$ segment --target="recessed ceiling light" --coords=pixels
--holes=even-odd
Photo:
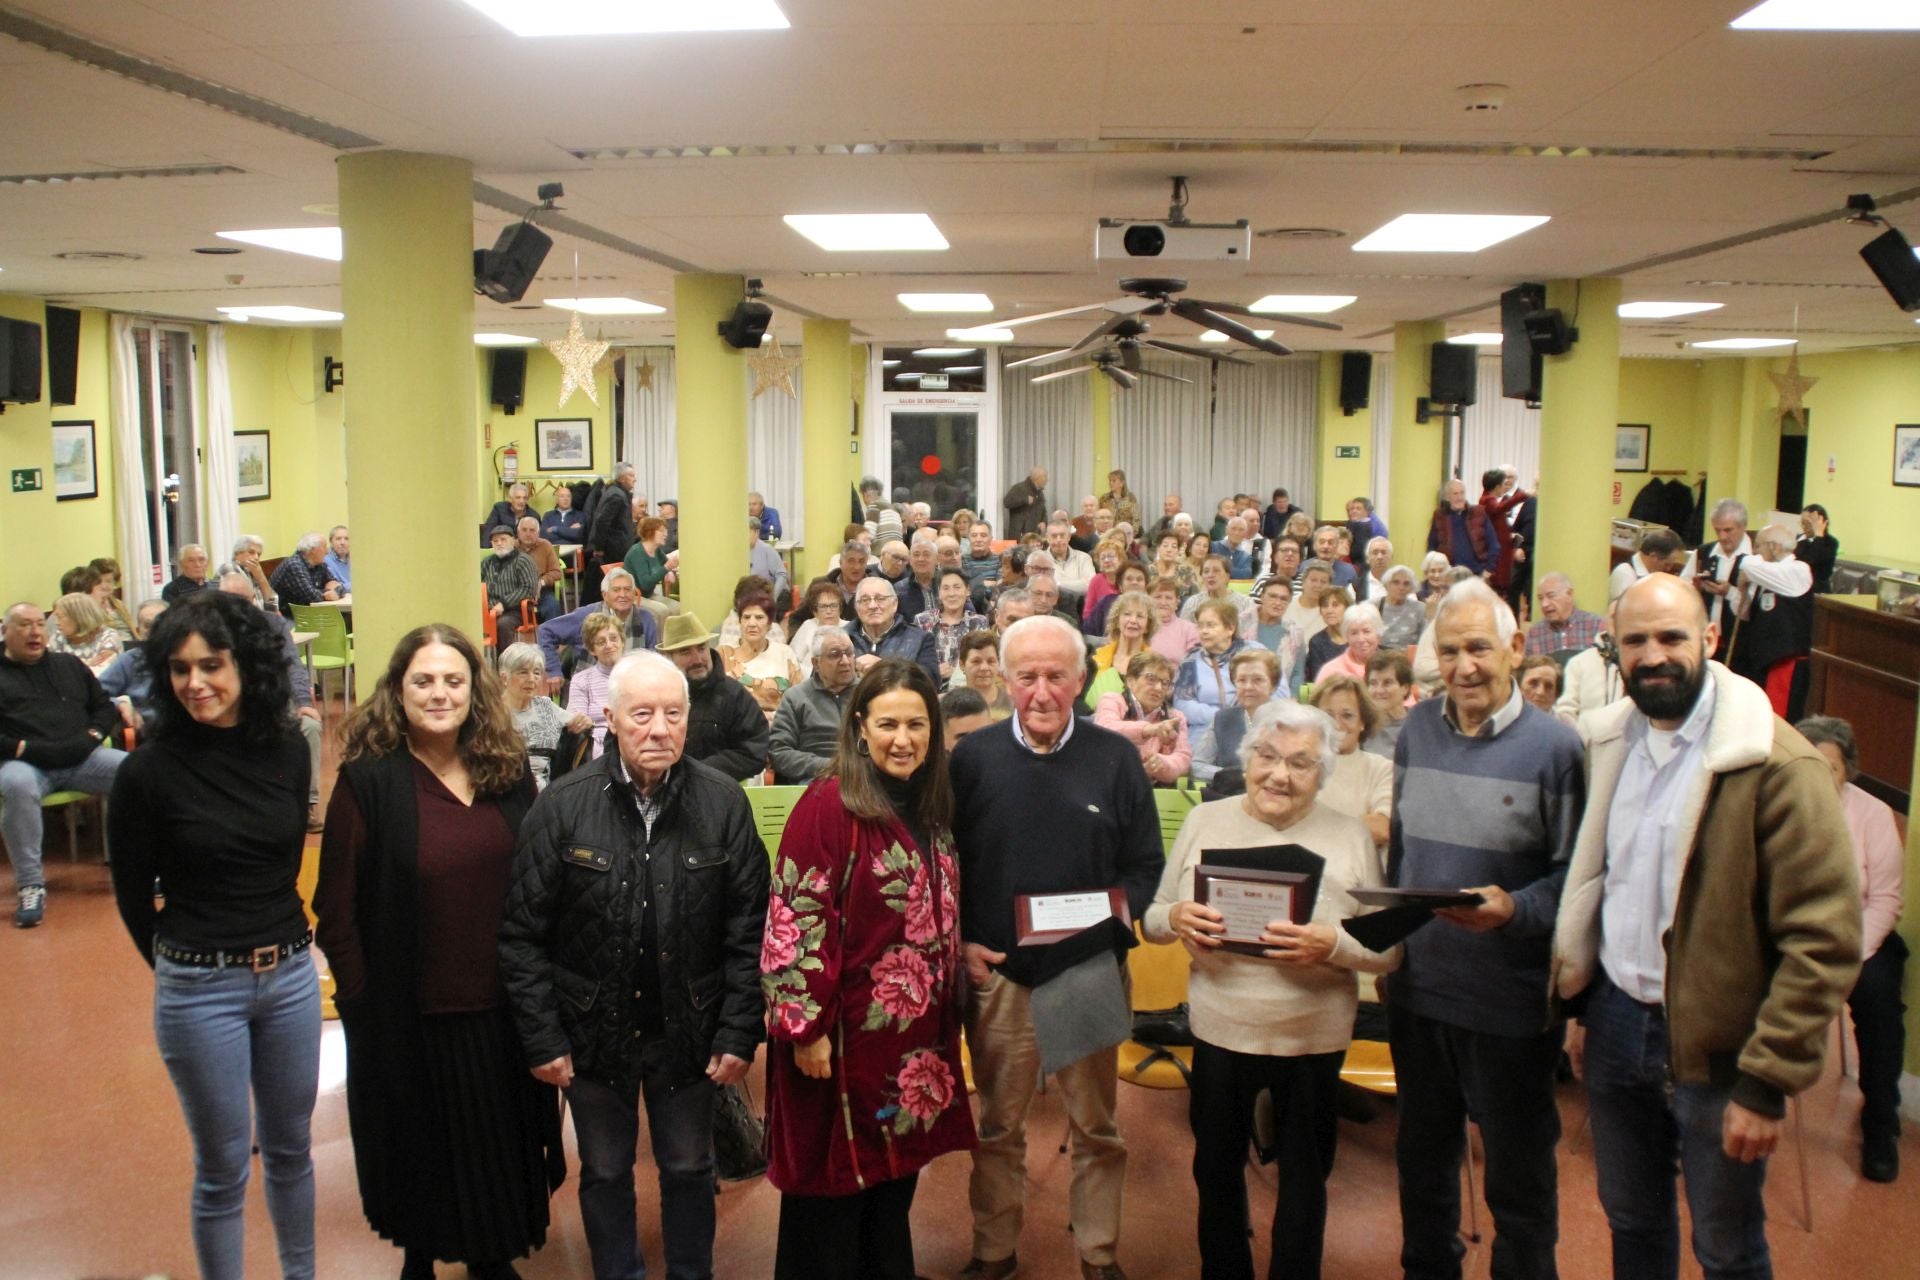
[[[995,310],[991,299],[983,293],[901,293],[896,295],[899,302],[910,311],[930,313],[985,313]]]
[[[890,368],[898,366],[903,362],[899,359],[888,359],[881,362],[883,368]]]
[[[895,380],[900,381],[919,380],[923,375],[919,372],[902,372],[894,374]]]
[[[1353,250],[1359,252],[1477,252],[1542,225],[1551,220],[1545,215],[1405,214],[1386,224],[1355,244]]]
[[[1212,343],[1227,343],[1230,339],[1226,334],[1211,330],[1207,330],[1200,335],[1200,341]],[[1256,335],[1263,339],[1271,338],[1274,332],[1273,330],[1252,330]]]
[[[1730,25],[1736,29],[1759,30],[1920,30],[1920,12],[1910,0],[1765,0],[1732,21]]]
[[[295,228],[225,231],[215,232],[219,238],[334,261],[342,260],[341,230],[337,227]]]
[[[1694,342],[1689,344],[1692,348],[1722,350],[1743,350],[1769,348],[1795,345],[1798,340],[1791,338],[1765,337],[1737,337]]]
[[[521,37],[640,34],[785,29],[791,26],[775,0],[707,0],[699,4],[650,2],[636,3],[631,0],[465,0],[469,5]]]
[[[475,333],[474,339],[475,345],[487,347],[529,346],[537,343],[538,339],[512,334],[491,332]]]
[[[1261,298],[1251,304],[1249,309],[1261,312],[1301,314],[1322,314],[1340,310],[1358,300],[1354,295],[1284,294],[1273,294]]]
[[[227,256],[238,255],[244,251],[239,248],[232,246],[200,246],[194,248],[192,252],[199,255],[214,256]]]
[[[921,213],[906,214],[788,214],[782,219],[786,224],[821,248],[832,252],[927,251],[948,249],[948,243],[928,215]]]
[[[1725,304],[1714,302],[1683,302],[1642,301],[1622,304],[1616,309],[1619,318],[1644,319],[1664,319],[1706,312],[1722,308]]]
[[[261,306],[245,306],[221,307],[215,308],[233,321],[244,323],[256,320],[266,320],[293,323],[338,322],[344,319],[343,313],[292,305],[265,305]]]
[[[912,353],[917,357],[938,358],[947,358],[968,355],[978,349],[974,347],[930,347],[916,350]]]
[[[665,308],[649,303],[625,297],[586,297],[582,298],[553,298],[543,299],[543,305],[593,315],[641,315],[664,314]]]
[[[955,340],[978,343],[1006,343],[1014,341],[1014,335],[1011,329],[994,327],[978,327],[976,328],[950,328],[945,331],[945,337]]]
[[[1502,345],[1503,337],[1502,333],[1481,331],[1465,333],[1450,337],[1446,340],[1450,345],[1492,346]]]
[[[973,373],[981,372],[984,367],[980,365],[970,365],[966,366],[948,366],[945,372],[950,374]]]

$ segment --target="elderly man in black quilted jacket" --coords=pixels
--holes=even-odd
[[[710,1278],[715,1217],[710,1133],[715,1089],[744,1077],[763,1034],[758,962],[769,886],[768,859],[743,792],[735,780],[683,755],[690,709],[686,678],[670,661],[642,650],[625,656],[611,671],[608,724],[619,749],[553,784],[541,795],[522,827],[501,936],[503,975],[530,1070],[536,1078],[567,1090],[582,1162],[579,1198],[596,1280],[638,1280],[647,1273],[638,1242],[634,1170],[640,1101],[643,1095],[658,1178],[668,1280]]]

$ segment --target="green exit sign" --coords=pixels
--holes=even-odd
[[[1361,455],[1361,447],[1357,445],[1338,445],[1335,454],[1336,459],[1358,459]]]
[[[43,490],[42,471],[38,467],[30,469],[16,469],[11,471],[11,491],[17,493]]]

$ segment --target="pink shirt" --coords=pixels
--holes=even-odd
[[[1902,908],[1903,851],[1891,807],[1849,782],[1841,791],[1841,802],[1855,852],[1863,900],[1863,960],[1872,957],[1898,921]]]
[[[1178,667],[1199,642],[1197,629],[1191,621],[1176,616],[1161,623],[1148,644],[1152,650],[1165,656]]]
[[[1368,677],[1365,666],[1354,661],[1349,650],[1343,650],[1333,658],[1323,663],[1316,676],[1316,683],[1334,676],[1348,676],[1357,680],[1364,686]]]

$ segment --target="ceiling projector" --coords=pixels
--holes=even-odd
[[[1250,222],[1244,219],[1229,223],[1203,223],[1187,221],[1104,218],[1097,223],[1094,249],[1096,259],[1162,258],[1167,260],[1245,262],[1250,258],[1251,238]]]

